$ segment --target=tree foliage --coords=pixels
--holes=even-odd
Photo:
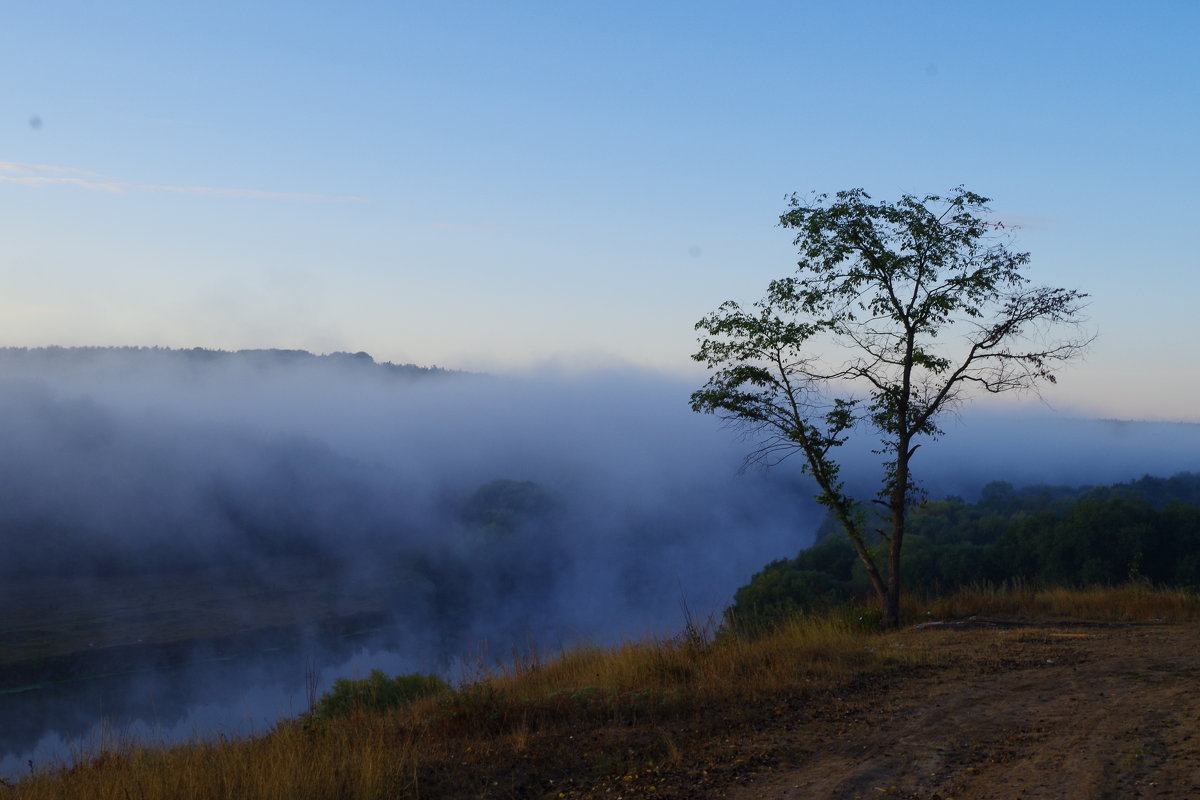
[[[1155,585],[1200,589],[1200,475],[1183,473],[1168,479],[1146,477],[1134,482],[1105,487],[1075,489],[1041,486],[1018,489],[1003,481],[986,485],[974,504],[954,497],[925,503],[911,514],[901,569],[905,582],[933,595],[972,585],[1018,582],[1028,586],[1065,586],[1114,585],[1130,581],[1144,581]],[[852,600],[871,589],[852,548],[844,536],[830,536],[793,558],[771,562],[738,591],[726,614],[726,623],[737,630],[752,632],[766,628],[787,614],[825,608]]]
[[[1004,224],[988,219],[987,199],[958,186],[946,196],[904,196],[898,202],[876,202],[860,188],[803,200],[794,195],[779,225],[793,231],[800,258],[796,274],[771,282],[764,298],[746,309],[731,300],[697,322],[701,347],[694,357],[713,371],[709,381],[691,397],[692,408],[749,427],[760,443],[748,459],[771,465],[798,453],[818,487],[817,499],[833,513],[849,538],[891,625],[898,624],[901,555],[907,512],[916,490],[909,464],[921,442],[940,435],[939,416],[961,403],[971,388],[993,393],[1030,389],[1055,380],[1055,370],[1086,347],[1087,336],[1055,337],[1060,327],[1077,325],[1084,295],[1069,289],[1031,287],[1021,271],[1029,262],[1029,254],[1011,250]],[[871,530],[861,504],[846,492],[834,452],[859,425],[876,431],[885,465],[876,501],[888,511],[883,525]],[[887,559],[881,570],[873,552],[879,539],[886,543]]]

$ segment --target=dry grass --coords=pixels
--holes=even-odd
[[[1140,622],[1153,621],[1183,622],[1200,620],[1200,595],[1193,590],[1155,588],[1138,582],[1115,587],[1063,588],[1039,588],[1019,583],[1010,585],[968,587],[949,595],[924,602],[910,599],[905,603],[904,617],[914,622],[926,618],[960,618],[979,615],[999,615],[1018,618],[1026,617],[1042,619],[1070,619],[1115,622]]]
[[[0,791],[13,799],[79,798],[83,800],[238,798],[410,798],[579,796],[595,785],[636,771],[686,769],[680,762],[713,752],[715,739],[740,729],[744,738],[781,706],[821,708],[849,687],[934,667],[945,655],[932,638],[900,638],[903,634],[865,632],[844,613],[794,619],[770,634],[751,639],[728,636],[711,637],[694,629],[677,639],[604,648],[582,648],[547,659],[529,653],[508,670],[485,676],[448,695],[424,699],[391,713],[365,713],[324,723],[285,722],[263,737],[155,749],[118,746],[69,768],[44,770]],[[1200,602],[1194,593],[1131,587],[1079,591],[979,588],[906,609],[909,618],[987,615],[1072,617],[1102,620],[1200,620]]]

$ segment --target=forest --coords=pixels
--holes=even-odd
[[[1019,583],[1043,587],[1111,586],[1127,582],[1144,582],[1158,586],[1200,587],[1200,474],[1184,472],[1168,478],[1146,476],[1136,481],[1096,487],[1031,486],[1018,488],[1002,480],[985,485],[974,503],[955,497],[923,502],[912,511],[902,566],[903,583],[930,597],[973,585]],[[725,614],[727,624],[744,629],[768,625],[789,614],[826,608],[867,596],[869,586],[856,554],[831,517],[819,529],[817,542],[794,558],[772,561],[739,590]]]

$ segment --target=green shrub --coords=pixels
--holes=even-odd
[[[390,678],[380,670],[375,670],[362,680],[340,679],[335,682],[331,690],[318,699],[309,713],[309,717],[315,720],[321,720],[363,712],[384,710],[398,707],[417,699],[450,691],[450,686],[442,679],[434,675],[408,674]]]
[[[800,553],[795,559],[775,561],[769,564],[736,592],[733,603],[725,612],[725,626],[738,634],[754,635],[764,634],[792,615],[822,610],[840,605],[850,599],[865,583],[865,572],[861,577],[856,574],[857,557],[848,540],[843,536],[827,539]]]

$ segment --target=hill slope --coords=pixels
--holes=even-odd
[[[489,675],[442,696],[384,712],[358,711],[345,718],[283,724],[263,738],[142,751],[127,748],[70,769],[37,774],[16,784],[10,796],[24,800],[134,796],[145,798],[274,797],[603,798],[884,798],[902,800],[1013,798],[1196,797],[1200,791],[1200,696],[1195,693],[1200,609],[1195,594],[1132,588],[954,597],[929,610],[934,620],[896,633],[865,633],[846,618],[797,620],[761,640],[723,637],[712,643],[694,629],[676,640],[614,649],[574,651],[544,662],[533,653],[507,673]],[[971,610],[986,610],[995,617],[969,616]]]

